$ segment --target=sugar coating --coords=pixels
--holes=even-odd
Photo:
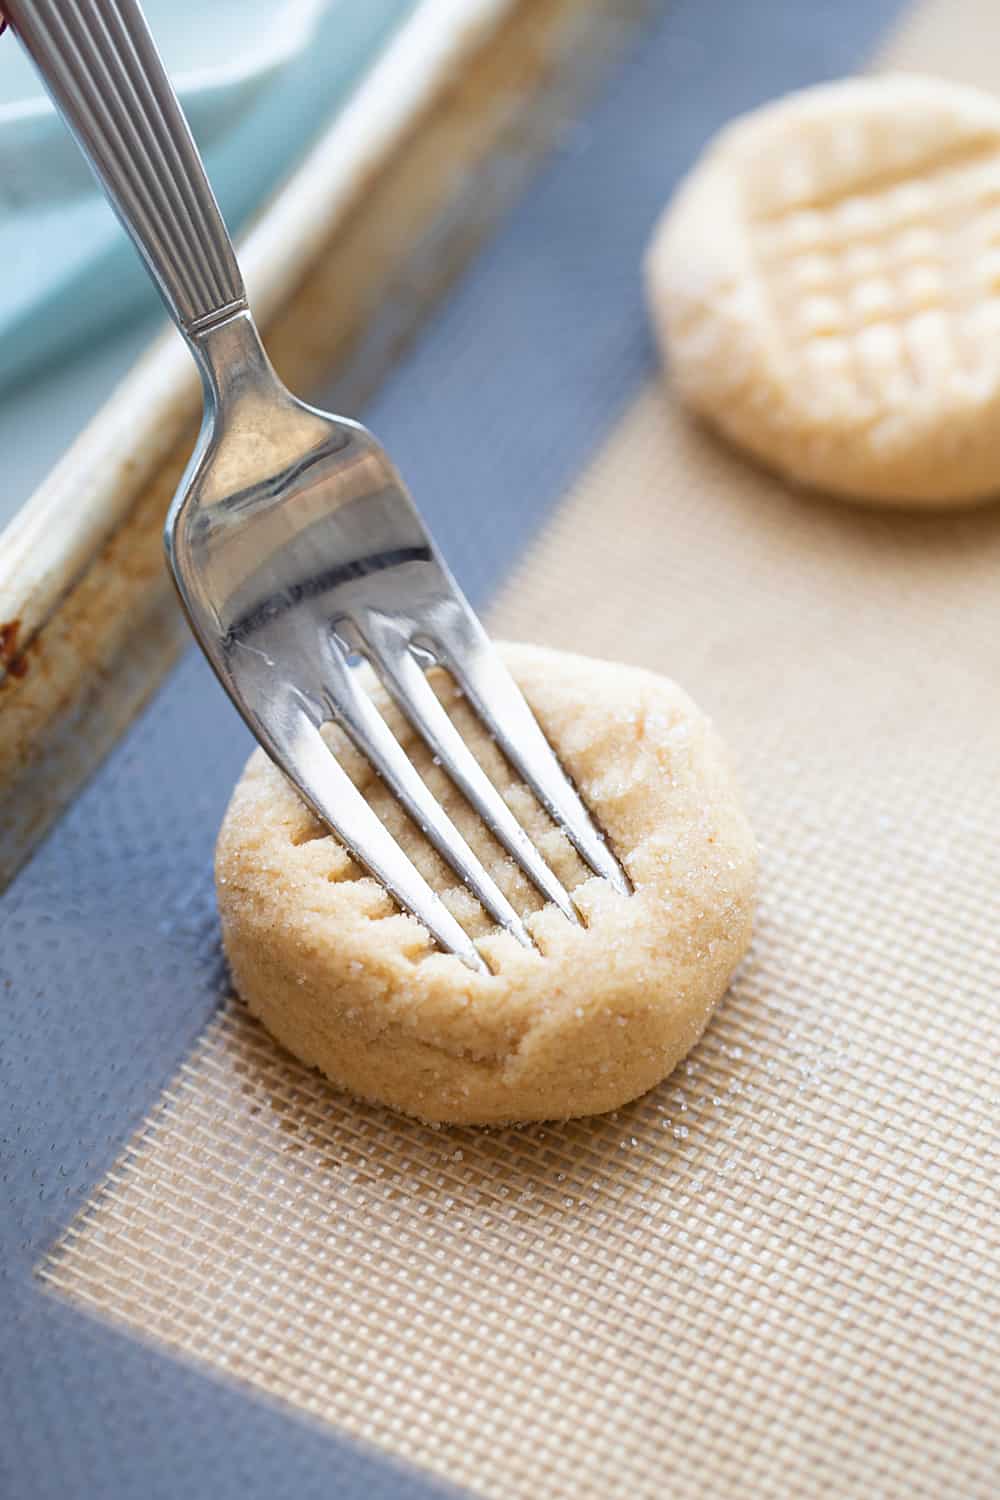
[[[225,946],[238,993],[280,1042],[348,1091],[435,1123],[495,1124],[564,1118],[614,1109],[659,1082],[698,1039],[750,940],[756,869],[755,845],[721,741],[710,723],[674,683],[646,671],[529,646],[505,646],[504,654],[551,741],[631,876],[635,893],[625,898],[591,875],[514,775],[446,677],[437,686],[459,728],[583,912],[587,925],[577,927],[540,898],[463,802],[375,684],[373,695],[434,791],[526,921],[538,947],[531,952],[494,926],[337,732],[330,743],[378,813],[478,944],[493,973],[481,977],[436,948],[423,926],[403,913],[322,829],[263,751],[254,751],[234,792],[220,832],[216,858],[217,893]]]
[[[674,383],[684,399],[716,427],[795,482],[871,502],[933,506],[976,502],[1000,490],[1000,100],[973,88],[917,76],[887,75],[811,88],[752,113],[726,128],[700,159],[660,221],[646,256],[649,304]]]

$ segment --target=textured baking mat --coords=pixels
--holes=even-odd
[[[114,1173],[47,1263],[45,1277],[70,1295],[327,1420],[490,1496],[660,1497],[667,1485],[697,1494],[993,1497],[1000,1468],[1000,1230],[997,1223],[998,869],[1000,707],[995,692],[1000,511],[950,521],[876,516],[793,497],[689,428],[654,390],[641,397],[492,610],[496,629],[669,669],[694,685],[741,754],[752,814],[763,843],[763,897],[753,953],[701,1045],[669,1080],[630,1108],[598,1120],[498,1133],[428,1129],[342,1098],[285,1056],[235,1003],[213,1023]]]
[[[674,4],[595,114],[537,186],[370,416],[404,461],[461,571],[484,595],[562,489],[565,496],[492,604],[493,628],[669,670],[696,693],[735,747],[763,848],[763,895],[755,948],[702,1044],[670,1080],[630,1108],[594,1121],[508,1132],[434,1131],[346,1101],[281,1053],[224,993],[207,865],[215,824],[246,743],[198,660],[190,659],[5,900],[4,957],[20,1027],[10,1069],[17,1251],[59,1295],[13,1304],[22,1364],[5,1388],[8,1433],[0,1469],[88,1475],[82,1491],[166,1494],[218,1484],[247,1493],[420,1493],[418,1471],[388,1468],[375,1452],[493,1497],[715,1495],[992,1497],[1000,1474],[1000,1235],[997,1223],[998,740],[997,647],[1000,510],[950,517],[881,516],[794,495],[700,433],[652,382],[634,269],[649,222],[672,177],[648,146],[678,116],[677,166],[721,117],[779,88],[852,64],[843,33],[853,8],[761,4],[728,73],[712,49],[727,6]],[[457,484],[433,442],[436,414],[464,386],[475,409],[467,471]],[[526,373],[503,306],[515,297],[536,308],[540,360]],[[936,2],[901,33],[889,56],[931,67]],[[467,525],[468,493],[489,499],[486,534]],[[868,5],[852,19],[858,50],[877,21]],[[510,453],[510,421],[530,416],[520,451]],[[592,186],[606,176],[616,212],[605,215]],[[60,1493],[55,1482],[11,1486],[12,1494]],[[978,5],[960,13],[972,53]],[[594,344],[579,333],[593,302]],[[369,1440],[355,1452],[330,1433]]]

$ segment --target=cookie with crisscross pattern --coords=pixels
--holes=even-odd
[[[675,385],[687,402],[721,431],[788,477],[811,487],[876,502],[930,505],[972,502],[1000,492],[1000,101],[981,91],[931,78],[889,75],[811,88],[744,117],[725,129],[688,176],[655,233],[646,265],[650,302]]]

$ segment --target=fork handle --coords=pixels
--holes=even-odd
[[[8,21],[33,60],[57,108],[86,155],[122,223],[137,246],[174,320],[188,338],[246,308],[246,295],[235,253],[194,141],[137,0],[1,0]]]

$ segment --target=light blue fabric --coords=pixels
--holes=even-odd
[[[131,246],[103,197],[95,193],[82,199],[0,216],[0,391],[48,362],[157,304],[156,295]],[[235,232],[274,187],[348,95],[398,24],[413,8],[416,0],[332,0],[309,46],[266,91],[251,113],[208,156],[208,172],[230,226]],[[194,27],[202,0],[176,0],[189,10]],[[0,45],[17,45],[9,36]]]

